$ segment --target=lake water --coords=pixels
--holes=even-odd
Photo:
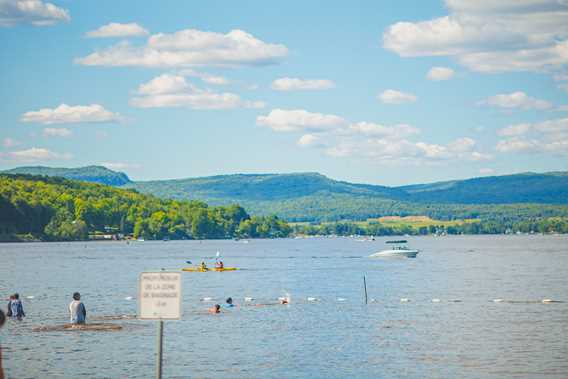
[[[384,248],[384,238],[368,243],[349,238],[292,240],[204,241],[0,244],[0,297],[5,300],[12,291],[21,293],[27,315],[24,322],[9,321],[0,332],[5,370],[9,378],[145,378],[154,377],[156,322],[132,320],[105,321],[122,325],[124,330],[112,332],[89,331],[35,332],[31,328],[43,325],[58,325],[68,322],[67,308],[72,292],[81,291],[90,323],[102,316],[133,315],[137,312],[137,284],[139,272],[166,269],[179,270],[187,260],[213,262],[216,252],[220,250],[226,265],[244,268],[237,272],[183,273],[183,320],[165,322],[164,378],[367,378],[394,377],[417,378],[442,377],[495,378],[568,378],[568,236],[460,236],[452,237],[409,237],[410,246],[423,250],[416,259],[374,260],[365,257]],[[230,295],[239,306],[216,315],[207,314],[206,309],[215,303],[200,301],[208,296],[221,303]],[[291,294],[291,305],[251,306],[257,303],[273,303],[284,294]],[[370,304],[364,305],[363,274],[367,281]],[[540,301],[547,298],[564,302],[545,304]],[[253,303],[244,302],[244,297],[254,297]]]

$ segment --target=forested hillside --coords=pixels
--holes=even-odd
[[[74,169],[54,169],[43,167],[28,167],[10,170],[14,172],[23,172],[47,175],[62,175],[88,181],[104,182],[125,188],[129,188],[164,199],[173,199],[182,201],[195,200],[204,201],[211,205],[228,205],[237,203],[244,207],[250,214],[263,216],[275,214],[288,221],[329,222],[344,220],[358,221],[381,216],[425,215],[438,220],[472,219],[488,220],[506,223],[555,217],[566,217],[568,213],[568,172],[538,173],[528,173],[397,187],[350,183],[331,179],[316,173],[274,174],[241,174],[171,180],[144,181],[140,182],[130,181],[126,175],[97,166]]]
[[[54,177],[62,177],[68,179],[97,183],[115,186],[121,186],[130,182],[130,180],[125,173],[114,171],[102,166],[89,166],[77,168],[54,168],[42,166],[28,166],[26,167],[20,167],[4,171],[4,173],[13,174],[38,175]]]
[[[285,222],[274,216],[262,217],[250,217],[244,209],[237,205],[210,207],[201,201],[185,201],[167,200],[148,195],[144,195],[132,190],[119,189],[103,185],[86,183],[59,178],[23,175],[10,175],[2,174],[0,178],[0,238],[4,240],[13,240],[22,235],[43,240],[83,240],[95,233],[106,233],[130,235],[150,239],[170,238],[174,239],[189,238],[193,239],[247,237],[284,237],[290,233],[290,228]]]
[[[491,204],[535,203],[552,204],[568,204],[568,172],[552,172],[543,174],[533,173],[527,173],[512,175],[475,178],[466,180],[397,187],[408,194],[413,201],[421,202],[446,203]]]

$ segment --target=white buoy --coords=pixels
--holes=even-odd
[[[318,301],[318,299],[314,297],[307,297],[307,301],[312,302]]]
[[[374,302],[372,303],[377,302],[378,302],[378,300],[373,298],[369,300],[371,301],[369,302]]]
[[[30,300],[35,298],[35,296],[31,295],[30,296],[26,296],[27,299],[31,299]]]
[[[129,296],[125,297],[125,300],[131,300],[134,298],[132,296]]]
[[[402,298],[401,297],[400,302],[409,302],[411,301],[407,298]]]
[[[211,297],[205,297],[201,299],[199,299],[203,302],[208,302],[213,300],[213,298]]]
[[[542,302],[543,303],[553,303],[554,301],[554,300],[546,298],[547,299],[543,299]]]
[[[245,297],[244,300],[246,302],[252,302],[254,299],[251,297]]]
[[[339,297],[337,299],[338,302],[342,302],[346,300],[345,298]]]
[[[433,304],[434,303],[439,303],[442,301],[440,300],[441,299],[435,298],[431,300]]]
[[[505,300],[503,299],[493,299],[493,302],[498,303],[502,302]]]

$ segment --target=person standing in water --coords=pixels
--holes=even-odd
[[[25,313],[23,309],[23,306],[18,293],[14,293],[10,298],[9,307],[9,315],[13,318],[18,320],[22,320],[23,317],[25,317]]]
[[[11,308],[12,302],[14,299],[14,295],[10,295],[9,297],[9,301],[7,307],[7,314],[6,312],[5,317],[12,317],[12,313]]]
[[[80,293],[76,292],[73,295],[73,301],[69,305],[70,316],[70,320],[72,324],[85,324],[86,320],[86,309],[84,305],[80,300]]]

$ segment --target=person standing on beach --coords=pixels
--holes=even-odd
[[[0,343],[0,379],[5,379],[2,363],[2,350],[1,341]],[[6,320],[6,316],[2,310],[0,310],[0,330],[4,324]]]
[[[72,324],[85,324],[86,320],[86,309],[84,305],[80,300],[80,293],[76,292],[73,295],[73,301],[69,305],[70,316],[70,320]]]
[[[10,297],[9,308],[8,312],[11,317],[18,320],[22,320],[25,315],[23,308],[23,306],[18,293],[16,293]]]

